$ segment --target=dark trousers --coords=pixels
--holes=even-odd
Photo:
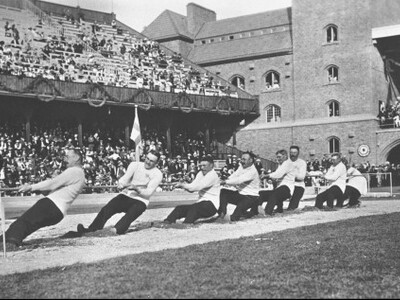
[[[107,221],[115,214],[124,212],[125,214],[117,223],[115,227],[117,231],[117,234],[121,234],[125,233],[128,229],[131,223],[135,220],[146,210],[146,206],[143,202],[129,197],[123,194],[119,194],[108,202],[101,210],[92,223],[89,227],[89,231],[94,231],[98,230],[103,229]]]
[[[323,208],[323,203],[326,202],[328,207],[333,208],[334,204],[334,200],[337,199],[337,206],[340,207],[340,200],[343,196],[343,192],[342,191],[337,185],[331,187],[323,192],[317,195],[315,205],[315,207],[319,208]]]
[[[355,205],[359,203],[359,199],[361,195],[359,191],[355,188],[351,186],[346,186],[346,188],[342,198],[339,200],[338,198],[338,206],[342,207],[345,200],[348,199],[349,199],[349,201],[348,205],[351,206]]]
[[[211,217],[217,213],[217,210],[214,205],[211,201],[203,201],[190,205],[181,205],[176,207],[168,216],[166,220],[172,223],[176,222],[177,219],[185,218],[184,223],[193,223],[200,218],[207,218]]]
[[[293,210],[298,208],[299,204],[300,201],[304,194],[305,190],[304,188],[299,186],[295,186],[295,188],[288,207],[289,210]]]
[[[259,197],[258,196],[242,195],[238,191],[234,191],[223,189],[221,189],[220,196],[220,206],[218,210],[218,214],[222,215],[226,215],[227,211],[227,207],[228,203],[236,205],[236,207],[233,213],[230,217],[231,221],[238,221],[243,216],[244,216],[246,211],[250,208],[254,206],[257,201]]]
[[[41,228],[48,226],[54,225],[58,223],[62,220],[64,216],[60,210],[53,201],[48,198],[43,198],[39,200],[28,210],[20,217],[16,221],[12,223],[6,233],[6,241],[19,245],[21,245],[23,240],[28,236]]]
[[[290,190],[287,186],[283,185],[274,190],[270,191],[260,191],[259,205],[260,205],[264,202],[267,202],[267,206],[265,208],[265,213],[271,215],[272,215],[273,211],[276,205],[280,210],[283,206],[283,201],[290,198],[291,197]]]

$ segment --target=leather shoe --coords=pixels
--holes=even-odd
[[[86,228],[82,225],[84,224],[78,224],[77,227],[77,232],[82,234],[85,233],[89,232],[89,229]]]

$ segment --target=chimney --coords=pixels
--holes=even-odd
[[[188,3],[187,6],[187,16],[188,30],[192,35],[196,35],[199,30],[203,24],[207,22],[216,21],[216,13],[213,11],[203,7],[194,3]]]

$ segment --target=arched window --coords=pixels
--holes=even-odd
[[[340,116],[340,105],[338,101],[334,100],[333,100],[329,102],[328,103],[328,116],[331,117],[336,117]]]
[[[265,78],[266,90],[279,89],[280,87],[280,76],[278,72],[274,71],[268,71],[265,76]]]
[[[244,77],[237,75],[235,75],[235,77],[234,75],[230,81],[231,83],[232,84],[237,87],[243,90],[245,90],[245,81]]]
[[[331,65],[332,66],[328,66],[327,70],[328,76],[328,83],[335,83],[339,81],[339,68],[337,66]]]
[[[327,43],[330,43],[338,41],[338,30],[337,26],[333,25],[328,25],[326,28],[326,39]]]
[[[279,106],[275,105],[268,105],[265,110],[266,110],[266,117],[267,123],[278,122],[280,122],[281,118],[281,109]]]
[[[328,139],[329,143],[329,152],[330,154],[335,153],[339,153],[340,151],[340,142],[339,138],[335,137],[332,137]]]

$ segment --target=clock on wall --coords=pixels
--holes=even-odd
[[[370,153],[370,147],[367,145],[360,145],[358,148],[358,152],[359,156],[364,157],[368,156]]]

